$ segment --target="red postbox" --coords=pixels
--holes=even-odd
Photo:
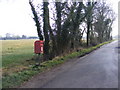
[[[34,52],[37,54],[43,53],[43,45],[44,41],[40,40],[36,40],[38,41],[35,41],[34,46]]]

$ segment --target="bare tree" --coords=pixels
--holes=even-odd
[[[29,0],[29,3],[31,7],[32,12],[34,16],[34,18],[33,18],[36,24],[38,36],[40,40],[43,40],[43,37],[42,32],[40,27],[41,27],[39,20],[39,17],[36,10],[35,11],[35,6],[33,4],[31,0]]]

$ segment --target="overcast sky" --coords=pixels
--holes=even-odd
[[[9,33],[17,35],[22,35],[33,36],[37,36],[37,32],[34,21],[33,20],[31,16],[32,16],[31,8],[30,7],[28,1],[30,0],[0,0],[0,35],[5,36],[6,33]],[[107,0],[107,4],[108,2],[113,9],[117,16],[118,12],[118,1],[120,0]],[[117,35],[118,33],[118,18],[116,18],[116,20],[113,25],[113,36]]]

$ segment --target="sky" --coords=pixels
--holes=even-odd
[[[35,23],[32,18],[32,15],[33,17],[31,10],[31,6],[30,8],[28,1],[30,0],[0,0],[0,36],[5,36],[6,33],[12,33],[10,34],[21,35],[19,36],[23,35],[32,36],[37,36],[37,32],[36,28]],[[118,16],[118,2],[120,0],[107,0],[107,3],[111,6],[113,10],[116,14],[116,16]],[[113,30],[112,35],[114,36],[118,34],[118,17],[116,19],[113,24]]]

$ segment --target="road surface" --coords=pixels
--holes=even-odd
[[[34,77],[28,82],[23,85],[22,84],[22,89],[23,87],[26,88],[118,88],[118,47],[118,43],[119,42],[115,41],[109,44],[105,45],[89,54],[83,57],[74,59],[75,60],[71,60],[60,66],[47,71],[40,74]]]

